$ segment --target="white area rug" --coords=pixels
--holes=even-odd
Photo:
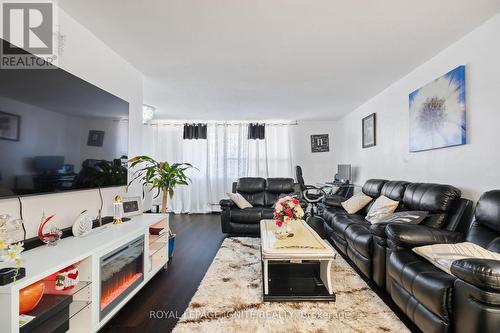
[[[260,254],[260,238],[226,238],[189,305],[174,330],[175,333],[194,332],[313,332],[317,333],[328,332],[408,332],[407,328],[374,292],[366,284],[348,264],[338,255],[332,268],[333,286],[337,299],[336,303],[317,302],[275,303],[262,303],[262,288]]]

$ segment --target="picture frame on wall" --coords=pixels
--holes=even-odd
[[[376,145],[376,113],[372,113],[362,119],[362,148],[367,148],[372,147]]]
[[[104,131],[94,130],[90,130],[88,136],[87,146],[102,147],[103,145],[104,136],[105,132]]]
[[[21,117],[18,115],[0,111],[0,139],[4,140],[15,141],[20,141],[20,123]]]
[[[329,152],[329,135],[327,134],[320,134],[316,135],[311,135],[311,149],[312,153],[327,152]]]

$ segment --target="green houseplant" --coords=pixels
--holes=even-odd
[[[190,163],[176,163],[170,164],[167,162],[159,162],[148,156],[140,155],[141,156],[136,156],[129,160],[131,168],[138,167],[138,169],[134,172],[132,180],[129,183],[129,185],[136,180],[141,181],[144,186],[149,185],[151,186],[151,190],[156,189],[158,193],[162,192],[162,204],[161,213],[167,213],[167,194],[172,199],[174,195],[174,190],[177,185],[188,185],[192,181],[185,174],[186,170],[194,168]]]

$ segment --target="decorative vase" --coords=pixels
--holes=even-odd
[[[45,289],[45,285],[43,281],[39,281],[20,290],[19,293],[19,313],[24,314],[28,313],[34,309],[39,303],[43,296]]]

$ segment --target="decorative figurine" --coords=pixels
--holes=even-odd
[[[93,223],[92,218],[88,217],[86,209],[84,211],[80,213],[72,227],[72,232],[75,237],[83,237],[90,233],[92,229]]]
[[[52,226],[50,229],[49,233],[44,233],[43,228],[54,218],[55,214],[45,218],[45,214],[43,214],[40,225],[38,231],[38,238],[49,246],[55,246],[60,239],[62,235],[62,231],[58,228],[56,226]]]

